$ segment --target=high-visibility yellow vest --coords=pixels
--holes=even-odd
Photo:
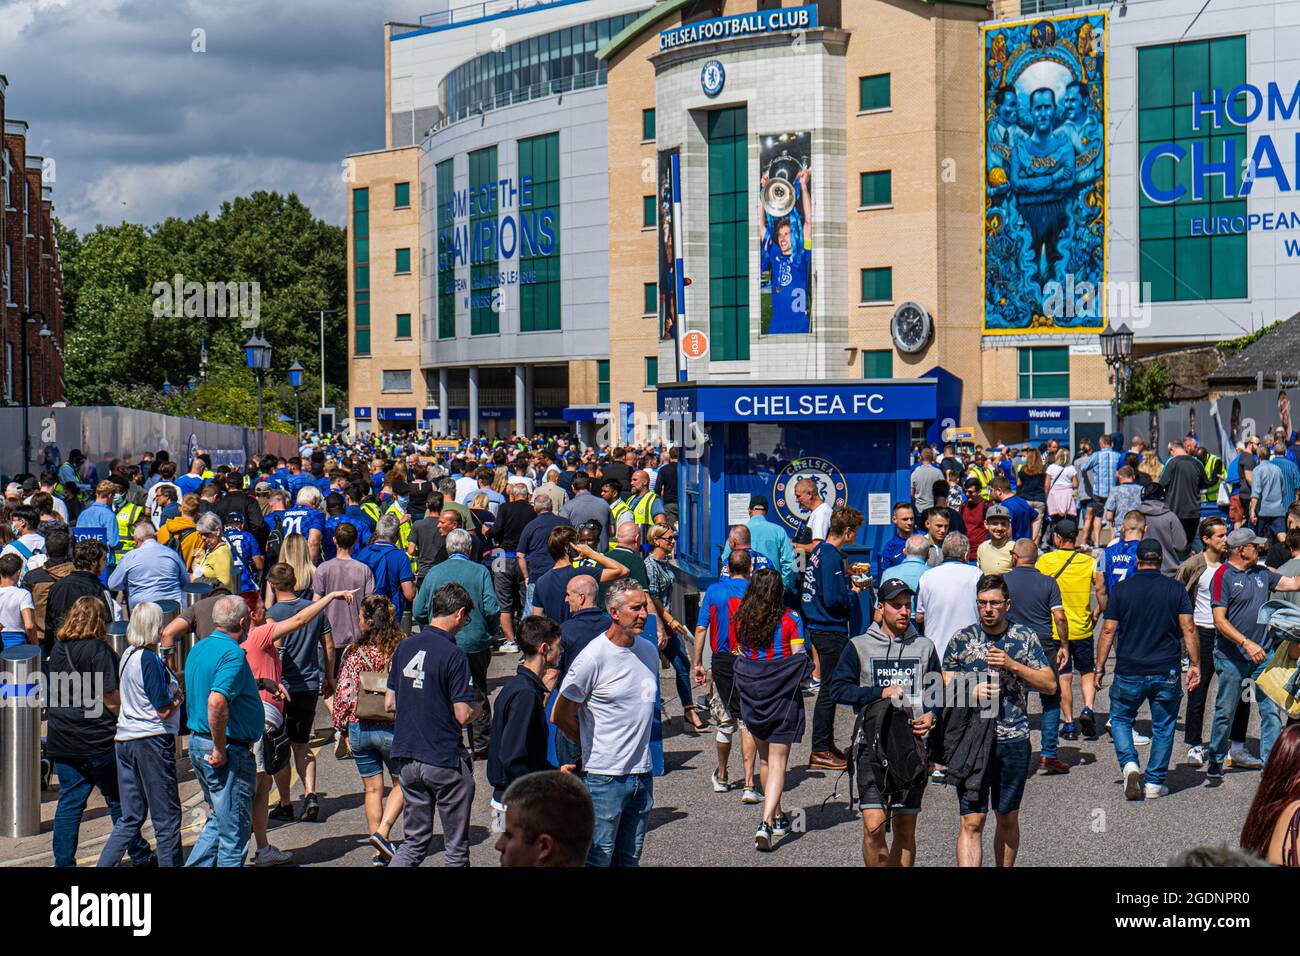
[[[616,528],[622,515],[632,511],[627,502],[620,499],[616,499],[610,506],[612,522]]]
[[[361,506],[364,513],[371,518],[371,519],[376,528],[380,517],[380,512],[377,503],[372,501],[364,502]]]
[[[641,498],[631,505],[635,522],[640,526],[649,526],[653,524],[653,506],[659,497],[652,491],[647,491]]]
[[[118,550],[124,554],[134,549],[135,545],[133,534],[134,525],[142,518],[143,508],[128,501],[124,503],[116,513],[120,542]]]
[[[981,497],[988,498],[988,485],[993,477],[993,471],[991,467],[986,466],[983,468],[977,465],[972,464],[969,469],[968,474],[976,478],[980,484],[980,493]]]
[[[1213,453],[1208,453],[1204,466],[1207,479],[1212,482],[1203,493],[1203,501],[1209,503],[1217,503],[1220,484],[1223,476],[1222,459]],[[1214,477],[1216,472],[1220,473],[1218,480]]]
[[[405,552],[408,543],[411,527],[410,519],[395,502],[384,512],[385,516],[392,514],[396,516],[400,522],[395,543],[398,548]],[[416,564],[416,556],[409,556],[414,570]]]

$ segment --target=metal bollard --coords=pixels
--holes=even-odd
[[[411,610],[408,609],[402,613],[399,626],[403,634],[412,633],[415,629]]]
[[[40,694],[41,652],[38,646],[24,644],[9,648],[0,655],[0,836],[10,838],[33,836],[40,833],[41,761],[40,750],[41,699]]]
[[[127,648],[127,638],[128,622],[111,622],[108,626],[108,642],[118,657],[122,656]]]
[[[199,601],[209,596],[212,590],[212,586],[205,582],[190,582],[184,586],[184,605],[187,609]]]
[[[162,627],[165,627],[180,614],[180,603],[174,600],[160,600],[156,602],[162,612]]]

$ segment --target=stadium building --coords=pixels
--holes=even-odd
[[[349,234],[350,411],[355,431],[417,425],[445,434],[501,434],[576,429],[592,440],[609,407],[606,67],[594,54],[649,6],[648,0],[492,0],[435,11],[413,24],[385,24],[386,149],[348,156]]]

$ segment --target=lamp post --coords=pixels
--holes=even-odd
[[[263,457],[263,385],[265,376],[271,364],[271,344],[255,331],[245,345],[246,363],[255,376],[257,387],[258,435],[258,458]]]
[[[38,310],[23,312],[20,316],[21,336],[21,354],[23,389],[23,471],[27,470],[31,462],[31,447],[29,431],[29,410],[31,402],[30,388],[31,382],[29,348],[29,325],[35,326],[39,317],[40,324],[45,324],[45,315]]]
[[[298,446],[301,446],[301,437],[299,391],[301,386],[304,369],[296,358],[288,370],[290,384],[294,392],[295,404],[295,426]]]
[[[1132,356],[1133,334],[1125,323],[1117,329],[1109,327],[1099,335],[1102,351],[1107,365],[1111,368],[1115,385],[1115,392],[1113,402],[1113,421],[1112,430],[1118,430],[1120,426],[1120,406],[1123,383]]]

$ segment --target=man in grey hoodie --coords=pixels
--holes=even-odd
[[[1164,554],[1160,570],[1163,575],[1171,577],[1175,575],[1182,559],[1187,556],[1188,541],[1181,520],[1169,508],[1164,501],[1157,498],[1146,498],[1136,510],[1147,518],[1147,536],[1158,540],[1164,548]],[[1160,485],[1152,485],[1151,488],[1158,489]]]
[[[848,640],[841,653],[828,689],[832,700],[857,710],[882,698],[893,699],[896,705],[913,707],[913,732],[919,737],[930,731],[942,706],[942,672],[939,658],[931,640],[919,634],[911,622],[913,591],[905,581],[894,577],[882,583],[877,593],[880,623],[873,623],[866,632]],[[875,786],[870,752],[864,751],[856,769],[859,791],[858,805],[864,822],[863,856],[866,866],[911,866],[914,860],[916,818],[921,809],[924,782],[907,795],[903,805],[892,810],[893,847],[889,846],[885,831],[886,811]]]

